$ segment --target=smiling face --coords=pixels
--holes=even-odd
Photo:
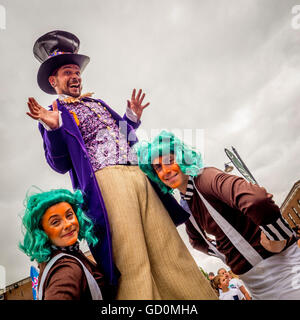
[[[77,241],[78,237],[79,229],[79,224],[76,216],[70,204],[66,202],[60,202],[48,208],[45,212],[43,216],[41,221],[42,227],[52,243],[57,246],[62,247],[73,245]]]
[[[188,176],[184,174],[181,170],[179,166],[176,162],[174,154],[166,154],[168,155],[161,156],[154,159],[152,165],[159,178],[164,184],[173,189],[179,189],[183,193],[185,193],[188,180]]]
[[[219,269],[218,274],[218,275],[223,276],[228,279],[230,279],[229,273],[224,269],[222,268],[223,269]]]
[[[49,81],[51,85],[55,90],[57,94],[65,94],[73,97],[77,97],[80,96],[82,88],[81,81],[81,77],[80,70],[79,66],[73,64],[69,64],[61,67],[56,71],[56,74],[49,77]]]
[[[227,287],[228,289],[229,283],[229,279],[224,276],[222,276],[220,277],[219,288],[223,290],[221,291],[226,291]]]

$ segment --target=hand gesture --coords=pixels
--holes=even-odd
[[[136,94],[136,89],[133,89],[132,95],[131,97],[131,101],[127,100],[128,107],[137,115],[138,119],[139,120],[140,120],[143,110],[150,104],[149,102],[142,106],[142,103],[145,96],[145,93],[142,94],[142,90],[140,89],[138,92],[137,96],[135,96]]]
[[[283,240],[279,241],[269,240],[266,235],[262,232],[261,233],[261,238],[260,242],[263,247],[268,251],[275,253],[277,253],[281,252],[284,248],[287,242],[287,240]]]
[[[28,103],[27,101],[28,107],[30,112],[26,112],[27,115],[36,120],[41,120],[53,130],[58,128],[59,126],[59,114],[56,100],[52,103],[53,110],[47,110],[38,104],[36,100],[35,99],[31,97],[32,98],[28,98]]]

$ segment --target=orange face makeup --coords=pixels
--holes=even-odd
[[[175,189],[176,188],[179,186],[179,179],[177,179],[177,175],[180,173],[180,169],[178,165],[178,164],[173,163],[173,164],[166,165],[162,164],[162,171],[161,169],[158,173],[157,171],[158,176],[162,181],[167,179],[170,187]]]
[[[161,181],[168,186],[173,189],[179,188],[179,189],[186,183],[187,179],[186,177],[181,170],[179,165],[176,162],[173,154],[168,154],[168,155],[157,157],[153,162],[153,167]]]
[[[45,212],[42,218],[41,222],[43,229],[53,244],[60,247],[69,246],[73,244],[77,241],[78,237],[79,229],[79,225],[78,220],[70,204],[66,202],[60,202],[48,208]]]

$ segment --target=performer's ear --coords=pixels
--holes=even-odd
[[[56,85],[55,76],[50,76],[48,79],[49,82],[54,89]]]

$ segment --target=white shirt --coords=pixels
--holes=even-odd
[[[234,289],[239,291],[243,298],[245,298],[243,294],[242,293],[239,288],[242,286],[244,286],[243,282],[239,279],[235,278],[233,278],[229,281],[229,285],[228,288],[230,289]],[[223,293],[221,289],[219,289],[219,294]]]
[[[236,278],[232,278],[229,282],[229,288],[238,289],[242,286],[243,286],[243,285],[242,281]]]
[[[244,297],[240,290],[238,289],[229,288],[229,291],[225,292],[222,291],[220,294],[219,299],[222,300],[240,300],[244,299]]]

